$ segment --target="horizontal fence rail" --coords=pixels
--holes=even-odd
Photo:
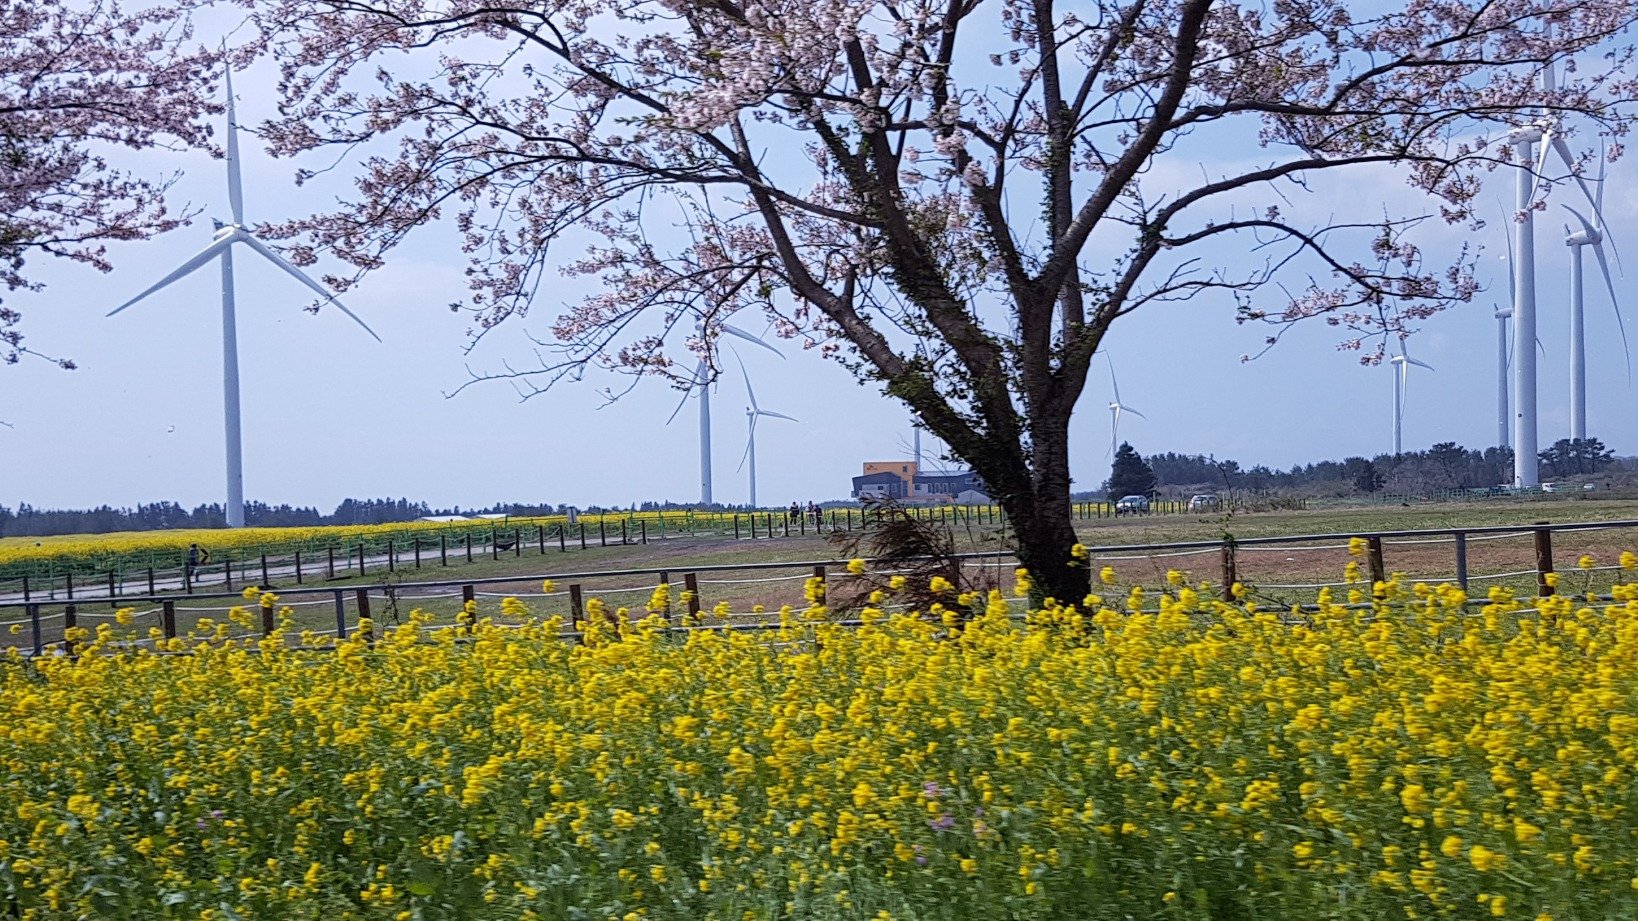
[[[783,510],[747,512],[646,512],[585,514],[572,521],[563,515],[494,523],[412,525],[368,536],[326,537],[206,550],[209,557],[191,566],[186,548],[123,551],[0,564],[0,597],[17,593],[29,599],[72,600],[102,590],[109,597],[139,597],[178,587],[186,593],[208,584],[230,590],[252,584],[271,584],[276,574],[301,586],[309,581],[364,577],[373,571],[398,572],[498,560],[501,555],[541,555],[679,539],[768,540],[852,531],[865,525],[867,511],[857,506],[793,514]],[[909,514],[950,527],[1007,526],[999,506],[908,506]],[[1118,517],[1116,507],[1110,502],[1076,502],[1071,513],[1082,520]],[[1189,503],[1179,500],[1156,500],[1145,514],[1187,514]],[[1209,511],[1215,514],[1248,501],[1236,497]]]
[[[275,632],[273,606],[257,604],[256,593],[264,589],[279,594],[278,608],[331,608],[335,627],[305,632],[345,637],[375,611],[459,598],[462,604],[490,598],[551,598],[567,602],[570,621],[585,619],[588,599],[650,593],[660,584],[683,587],[673,604],[693,615],[711,603],[706,596],[736,586],[798,587],[810,579],[827,580],[827,573],[845,572],[849,561],[832,559],[807,560],[558,571],[535,574],[326,587],[307,584],[268,585],[250,581],[254,591],[209,591],[82,595],[53,601],[36,598],[0,600],[0,627],[28,633],[13,644],[30,656],[60,652],[73,628],[107,621],[119,609],[145,608],[129,616],[156,629],[163,639],[179,636],[178,615],[215,615],[243,607],[253,624],[241,637]],[[1204,563],[1218,572],[1225,587],[1242,581],[1259,590],[1312,590],[1346,585],[1340,582],[1274,583],[1243,577],[1245,564],[1257,553],[1347,552],[1356,538],[1365,541],[1361,558],[1373,583],[1387,579],[1389,554],[1448,549],[1454,580],[1465,590],[1473,583],[1531,577],[1538,597],[1555,594],[1553,535],[1638,528],[1638,520],[1615,521],[1379,531],[1360,534],[1339,532],[1161,543],[1105,545],[1086,548],[1090,566],[1144,561],[1168,566]],[[1470,574],[1469,552],[1490,542],[1528,538],[1533,565],[1522,569]],[[965,566],[994,564],[997,583],[1004,574],[1002,563],[1016,558],[1011,550],[953,554]],[[494,586],[514,586],[536,582],[540,591],[484,591]],[[626,586],[585,586],[585,582],[628,579],[641,584]],[[1607,571],[1620,567],[1602,566],[1589,571]]]

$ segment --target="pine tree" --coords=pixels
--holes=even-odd
[[[1157,486],[1157,478],[1151,467],[1128,443],[1122,442],[1114,457],[1110,478],[1107,485],[1107,493],[1113,500],[1129,495],[1152,496]]]

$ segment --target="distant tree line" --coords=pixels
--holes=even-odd
[[[221,504],[207,504],[188,509],[174,502],[158,502],[129,508],[105,506],[89,509],[41,509],[21,502],[15,510],[0,505],[0,536],[28,536],[192,528],[224,528],[225,516]],[[501,503],[479,509],[434,508],[425,503],[403,499],[347,499],[327,515],[312,507],[246,502],[246,525],[254,527],[283,527],[380,524],[415,520],[430,515],[504,514],[522,516],[563,513],[566,505]]]
[[[1245,491],[1341,496],[1377,493],[1416,494],[1444,490],[1485,489],[1512,483],[1513,451],[1505,447],[1469,449],[1448,441],[1425,450],[1320,461],[1282,469],[1261,465],[1243,468],[1237,461],[1199,454],[1160,453],[1143,457],[1123,443],[1112,466],[1111,479],[1104,483],[1104,494],[1114,497],[1132,492],[1133,483],[1143,483],[1143,467],[1153,475],[1154,488],[1196,488],[1202,491]],[[1594,475],[1620,463],[1598,438],[1580,440],[1563,439],[1539,453],[1544,478]],[[1077,496],[1090,499],[1098,494],[1090,491]]]

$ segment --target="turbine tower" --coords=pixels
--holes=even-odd
[[[741,369],[750,403],[746,410],[748,429],[748,437],[746,450],[741,459],[740,469],[745,469],[748,463],[749,485],[749,504],[752,509],[757,508],[756,455],[756,446],[755,437],[758,418],[763,416],[795,422],[800,421],[787,415],[773,411],[761,409],[757,402],[751,382],[743,362],[735,351],[735,357]]]
[[[231,223],[212,222],[217,227],[209,245],[163,278],[109,313],[111,317],[210,263],[219,260],[221,266],[224,420],[226,457],[226,522],[229,527],[244,526],[244,507],[240,396],[232,248],[236,244],[243,244],[321,296],[321,304],[333,304],[379,342],[380,338],[356,315],[339,302],[334,294],[250,234],[245,225],[234,95],[230,67],[226,74],[227,118],[226,160]]]
[[[1121,416],[1127,412],[1140,418],[1147,418],[1141,412],[1124,404],[1121,400],[1111,357],[1109,363],[1113,393],[1113,400],[1108,404],[1112,417],[1110,457],[1119,451],[1118,426]]]
[[[707,360],[702,356],[696,366],[694,384],[690,385],[690,390],[697,386],[700,410],[699,423],[699,436],[701,503],[704,507],[713,504],[713,483],[709,368]],[[728,324],[720,324],[720,331],[756,344],[782,358],[783,354],[773,346],[760,338]],[[687,393],[667,420],[667,425],[674,420],[688,399]]]
[[[1573,232],[1566,226],[1565,243],[1571,250],[1572,262],[1570,283],[1571,293],[1570,317],[1571,439],[1584,441],[1587,437],[1583,265],[1583,247],[1591,246],[1605,281],[1622,339],[1629,380],[1631,376],[1630,352],[1617,297],[1603,245],[1605,241],[1601,217],[1597,226],[1570,206],[1563,206],[1581,225],[1582,230]],[[1601,215],[1602,175],[1601,169],[1595,213]]]
[[[1524,164],[1516,178],[1516,214],[1514,225],[1516,258],[1513,262],[1513,327],[1516,341],[1528,343],[1536,338],[1533,218],[1530,206],[1534,191],[1533,175],[1528,165],[1534,163],[1534,144],[1543,137],[1542,129],[1534,124],[1511,129],[1508,136],[1515,149],[1519,163]],[[1536,353],[1532,348],[1517,349],[1514,384],[1514,486],[1522,488],[1538,486]]]
[[[1497,320],[1498,336],[1497,344],[1498,348],[1498,445],[1507,448],[1510,444],[1510,431],[1508,379],[1509,365],[1509,322],[1512,316],[1511,306],[1496,310],[1493,317]]]
[[[1432,367],[1424,362],[1409,357],[1404,342],[1401,340],[1401,352],[1389,360],[1394,369],[1393,388],[1393,408],[1392,419],[1393,453],[1396,457],[1402,454],[1402,426],[1405,396],[1408,388],[1408,366],[1414,365],[1432,371]]]

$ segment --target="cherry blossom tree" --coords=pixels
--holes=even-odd
[[[366,144],[355,195],[334,210],[277,227],[301,260],[327,249],[358,267],[339,287],[376,268],[409,232],[449,215],[466,247],[475,336],[531,309],[555,272],[597,279],[600,292],[565,307],[533,365],[499,372],[533,394],[594,367],[691,385],[700,355],[714,370],[716,329],[731,314],[754,310],[901,400],[983,478],[1016,527],[1021,559],[1048,593],[1077,601],[1090,587],[1086,571],[1071,565],[1069,420],[1086,387],[1090,361],[1117,319],[1195,297],[1273,327],[1321,316],[1367,361],[1380,359],[1384,342],[1476,292],[1469,251],[1434,259],[1416,241],[1443,220],[1465,232],[1480,227],[1473,205],[1481,177],[1508,162],[1508,128],[1549,117],[1607,137],[1617,157],[1636,87],[1623,37],[1635,19],[1630,0],[1416,0],[1402,5],[1340,0],[1085,0],[632,0],[621,5],[578,0],[242,0],[282,68],[282,115],[261,129],[278,154],[324,151],[326,167]],[[1333,173],[1373,174],[1392,169],[1429,205],[1406,212],[1356,196],[1327,204],[1335,218],[1302,221],[1273,206]],[[1202,151],[1238,151],[1250,166],[1202,168]],[[1146,178],[1170,165],[1175,185],[1161,189]],[[1549,92],[1540,77],[1552,65],[1563,75]]]
[[[192,46],[189,20],[171,4],[128,12],[112,1],[0,0],[0,285],[13,292],[40,288],[26,271],[30,257],[49,255],[109,270],[106,241],[139,239],[176,227],[189,217],[167,206],[165,195],[175,177],[143,177],[113,163],[120,149],[206,146],[211,134],[206,116],[221,109],[211,98],[210,79],[218,54]],[[0,300],[0,359],[12,364],[35,351],[24,345],[20,311]],[[69,359],[52,359],[72,369]]]

